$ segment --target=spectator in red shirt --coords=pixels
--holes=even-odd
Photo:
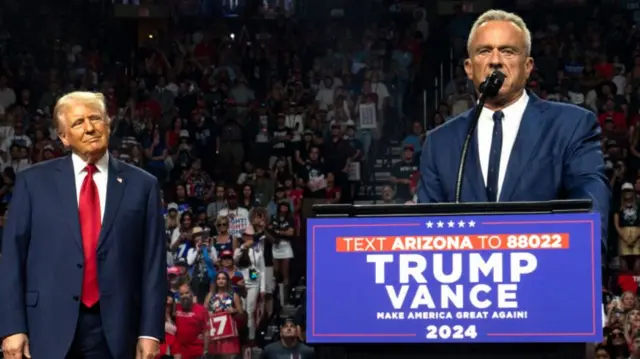
[[[176,305],[176,331],[174,343],[172,351],[174,355],[179,355],[181,359],[199,359],[205,354],[204,349],[208,343],[208,312],[202,305],[195,303],[192,290],[188,284],[182,284],[179,289],[180,299],[180,303]]]
[[[617,279],[617,284],[622,292],[629,292],[636,293],[638,290],[638,280],[640,277],[634,276],[633,273],[627,272],[623,272],[618,274]]]
[[[605,111],[599,115],[599,121],[602,128],[604,128],[607,121],[613,121],[614,131],[623,131],[627,129],[627,124],[625,116],[622,112],[616,110],[614,101],[612,98],[608,98],[605,104]]]
[[[145,113],[150,115],[155,120],[159,119],[162,114],[162,108],[160,104],[156,100],[151,97],[149,92],[147,91],[144,96],[144,100],[138,105]]]
[[[614,74],[614,67],[612,63],[608,61],[606,54],[602,54],[599,59],[599,63],[594,66],[594,68],[597,74],[602,78],[606,80],[611,80]]]

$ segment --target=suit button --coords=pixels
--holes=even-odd
[[[73,300],[77,302],[79,301],[79,296],[73,296]]]
[[[84,268],[83,267],[83,265],[81,264],[77,264],[77,268],[80,269]]]

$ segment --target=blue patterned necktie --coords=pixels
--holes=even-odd
[[[502,111],[498,111],[493,114],[494,124],[491,143],[489,161],[487,176],[487,182],[486,189],[489,202],[497,202],[498,198],[498,190],[499,174],[500,162],[503,138],[502,122],[504,115]]]

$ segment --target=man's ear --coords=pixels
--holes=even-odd
[[[61,141],[66,149],[66,147],[69,147],[69,143],[67,139],[66,138],[66,134],[63,132],[62,131],[58,131],[58,137]]]
[[[473,80],[472,76],[473,72],[471,61],[468,57],[464,62],[464,70],[469,80]]]
[[[534,60],[532,57],[528,57],[525,61],[525,69],[527,76],[527,80],[534,68]]]

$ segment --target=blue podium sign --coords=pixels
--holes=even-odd
[[[596,342],[602,339],[600,249],[600,219],[595,213],[578,214],[482,215],[457,216],[370,218],[316,218],[308,220],[307,319],[307,338],[310,343],[515,342]]]

